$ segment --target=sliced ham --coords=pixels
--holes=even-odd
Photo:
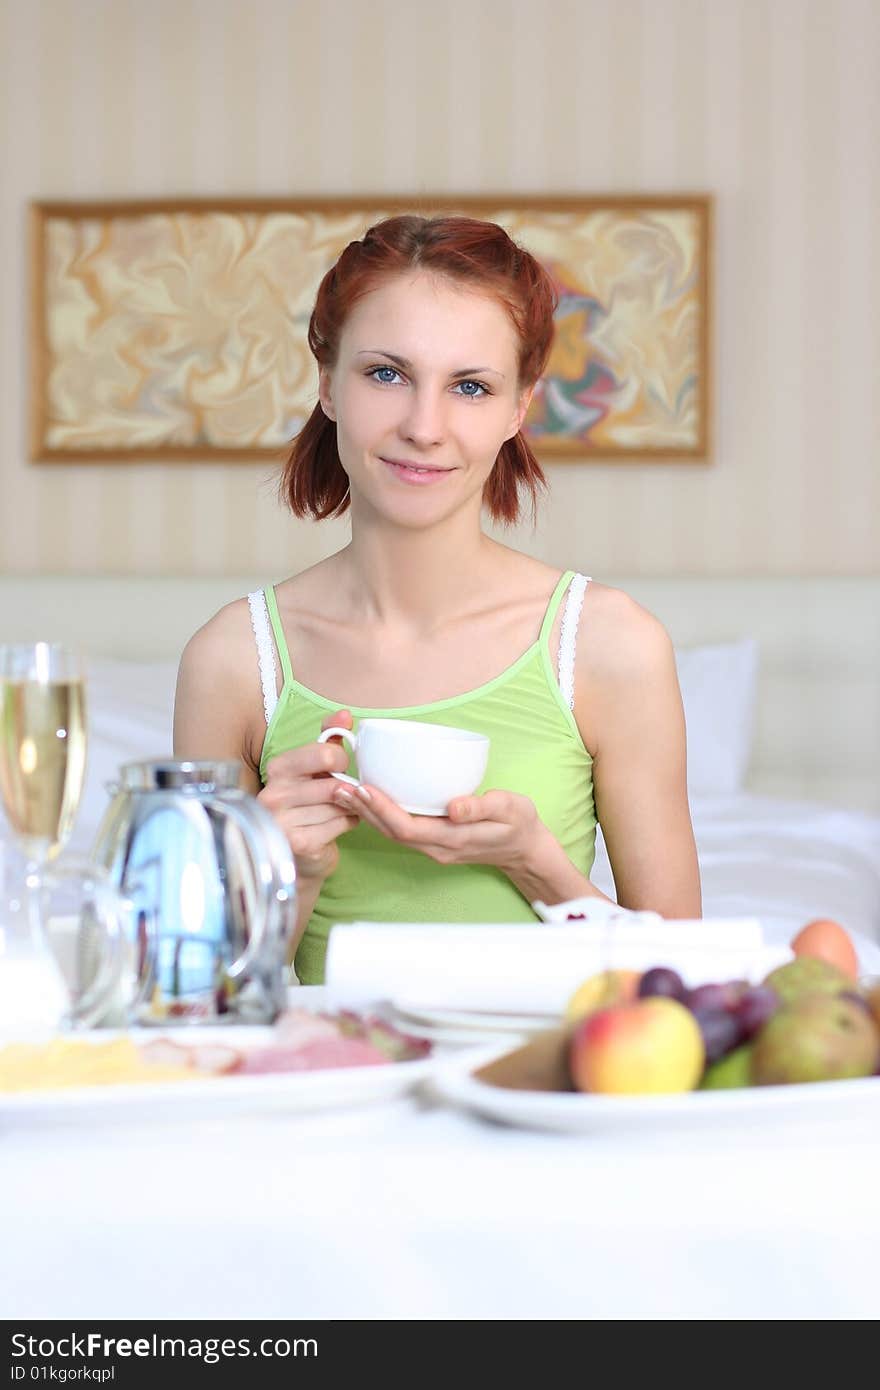
[[[266,1073],[291,1072],[336,1068],[389,1064],[392,1059],[364,1039],[336,1036],[331,1038],[319,1038],[291,1047],[280,1043],[254,1049],[245,1056],[240,1069],[241,1073],[253,1075]]]
[[[335,1014],[319,1014],[301,1008],[287,1010],[276,1023],[272,1043],[253,1046],[234,1028],[229,1028],[229,1043],[200,1042],[196,1036],[191,1042],[180,1042],[161,1036],[140,1045],[139,1050],[144,1061],[157,1065],[185,1068],[206,1075],[252,1075],[388,1064],[426,1056],[431,1052],[430,1042],[404,1034],[383,1019],[346,1012]]]

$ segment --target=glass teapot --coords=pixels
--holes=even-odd
[[[250,795],[239,788],[242,767],[236,760],[209,761],[157,760],[124,764],[96,838],[92,856],[131,905],[130,928],[135,980],[129,1011],[132,1024],[268,1023],[274,1020],[286,1004],[288,948],[295,925],[295,870],[290,846],[271,815]]]

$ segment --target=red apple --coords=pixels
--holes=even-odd
[[[700,1081],[705,1064],[705,1050],[698,1023],[688,1008],[678,1001],[667,997],[647,997],[616,1005],[588,1015],[576,1025],[570,1041],[569,1064],[573,1085],[580,1091],[610,1094],[642,1094],[684,1092],[695,1088]]]

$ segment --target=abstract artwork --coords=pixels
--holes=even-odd
[[[710,199],[706,196],[578,198],[574,197],[443,197],[430,199],[264,200],[33,204],[31,253],[31,457],[38,461],[206,460],[281,457],[315,405],[318,375],[307,342],[308,321],[319,281],[345,245],[381,218],[403,211],[429,215],[456,213],[495,220],[547,267],[559,295],[554,346],[523,429],[540,460],[705,459],[709,456]]]

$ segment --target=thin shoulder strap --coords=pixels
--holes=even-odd
[[[574,709],[574,675],[577,633],[583,601],[591,577],[575,573],[569,588],[562,620],[558,659],[558,676],[561,692],[569,708]]]
[[[287,684],[293,680],[293,674],[287,645],[279,613],[274,586],[269,585],[264,591],[265,598],[272,630],[282,669],[284,683]]]
[[[566,570],[560,577],[547,605],[539,636],[539,642],[546,649],[549,642],[550,635],[560,603],[575,571]]]

